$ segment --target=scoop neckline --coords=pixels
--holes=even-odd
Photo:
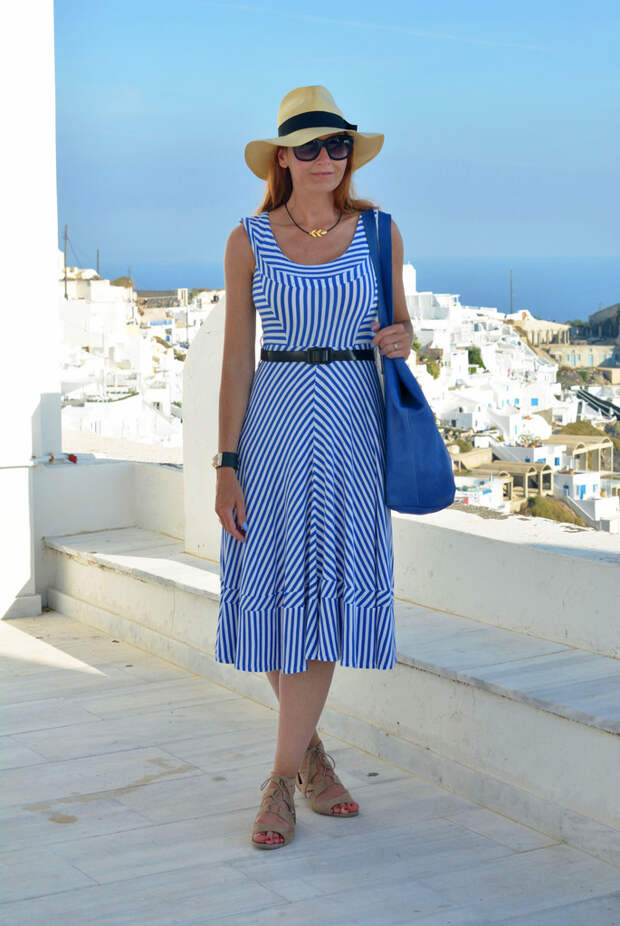
[[[354,233],[350,243],[342,254],[332,260],[316,264],[307,264],[294,261],[285,254],[278,243],[272,229],[268,210],[265,214],[265,218],[269,232],[276,248],[284,259],[295,266],[312,268],[319,267],[328,266],[341,260],[346,255],[353,245],[357,237],[362,217],[362,212],[359,214]]]

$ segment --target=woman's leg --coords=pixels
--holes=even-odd
[[[296,775],[308,745],[314,745],[318,740],[315,728],[327,698],[336,662],[308,660],[306,671],[290,674],[282,673],[278,670],[266,673],[280,703],[278,739],[273,768],[274,773],[292,777]],[[254,837],[258,841],[271,843],[283,841],[283,836],[268,829]],[[349,804],[339,804],[334,807],[335,812],[349,812]],[[339,785],[332,785],[334,795],[338,793]],[[324,796],[330,796],[329,789]]]
[[[279,686],[281,672],[278,669],[265,672],[278,700],[280,699]],[[312,736],[309,741],[306,748],[317,744],[319,740],[319,737],[315,726]]]
[[[308,660],[306,671],[290,674],[281,673],[279,682],[280,704],[277,747],[274,762],[274,772],[288,776],[295,776],[300,766],[306,749],[313,734],[327,698],[336,662]]]
[[[280,674],[279,684],[280,698],[280,711],[278,741],[274,763],[274,772],[290,776],[296,775],[307,747],[316,743],[319,738],[316,734],[316,726],[327,698],[336,662],[308,660],[308,670],[293,674]],[[337,804],[333,808],[336,813],[344,813],[360,809],[356,802]],[[332,783],[324,792],[324,797],[335,797],[347,790],[336,783]],[[319,779],[321,773],[317,773],[315,780]]]

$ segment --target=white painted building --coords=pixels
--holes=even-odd
[[[179,417],[170,413],[168,389],[148,390],[146,396],[140,395],[131,396],[121,399],[102,401],[85,401],[83,405],[67,405],[62,410],[62,419],[63,429],[72,430],[135,442],[171,447],[182,447],[182,422]],[[158,406],[160,400],[163,404],[163,411]]]
[[[63,346],[82,348],[100,355],[112,361],[123,359],[127,326],[137,320],[137,298],[134,288],[112,285],[110,280],[99,277],[94,269],[67,267],[65,274],[63,251],[57,249],[58,275],[58,303],[62,342]]]
[[[576,419],[578,400],[562,398],[556,378],[557,367],[532,351],[496,308],[461,306],[458,294],[416,292],[416,269],[409,263],[403,266],[403,281],[415,339],[425,348],[439,349],[439,375],[436,379],[412,351],[407,363],[441,424],[482,432],[496,428],[506,444],[517,443],[525,438],[545,440],[552,428],[536,411],[552,408],[555,422]],[[163,415],[179,415],[173,402],[182,402],[182,360],[175,359],[175,347],[185,353],[214,309],[223,307],[225,290],[204,290],[195,294],[190,304],[186,288],[177,290],[179,306],[149,320],[147,329],[130,324],[135,310],[135,294],[97,278],[93,270],[71,270],[71,297],[60,310],[64,319],[63,342],[72,347],[86,347],[107,361],[89,387],[84,385],[84,370],[77,373],[74,395],[95,395],[99,400],[109,395],[109,389],[141,393],[148,421],[154,408]],[[471,365],[468,348],[477,347],[483,366]],[[102,430],[113,422],[113,415],[94,422]],[[596,419],[597,413],[586,406],[581,417]],[[94,426],[90,413],[86,427]],[[144,429],[136,426],[135,433],[142,433]]]
[[[534,463],[541,462],[545,463],[551,467],[554,471],[567,466],[572,462],[572,453],[568,452],[567,445],[559,444],[545,444],[544,442],[539,446],[514,446],[512,449],[512,458],[524,462],[530,462]]]
[[[505,513],[510,513],[510,504],[503,499],[503,482],[492,477],[478,476],[470,474],[455,474],[455,484],[456,488],[455,501],[487,508]]]
[[[196,310],[210,310],[213,304],[217,303],[225,296],[225,289],[208,290],[203,290],[195,294],[192,304]]]
[[[598,472],[571,469],[561,471],[556,474],[555,487],[556,495],[570,502],[570,507],[580,514],[588,525],[615,534],[620,533],[620,498],[614,491],[610,477],[601,477]]]

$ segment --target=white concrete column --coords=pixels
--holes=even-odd
[[[183,474],[185,519],[185,551],[216,561],[219,557],[221,525],[214,509],[215,499],[216,473],[211,464],[213,455],[217,452],[220,384],[225,320],[225,298],[214,304],[191,344],[184,364],[183,377]]]
[[[39,0],[34,4],[11,3],[4,6],[0,34],[0,69],[3,91],[3,123],[6,130],[0,155],[2,162],[0,177],[3,225],[2,268],[3,292],[3,334],[0,351],[0,388],[3,406],[0,446],[0,499],[2,506],[2,530],[0,536],[0,617],[40,613],[40,598],[35,592],[34,553],[37,542],[35,512],[35,470],[26,465],[32,455],[61,451],[59,336],[57,301],[57,244],[58,228],[56,190],[54,39],[53,0]]]
[[[212,457],[220,449],[218,445],[219,413],[219,397],[225,326],[226,300],[225,296],[212,306],[211,311],[193,340],[184,365],[183,388],[183,460],[185,523],[185,551],[219,562],[222,525],[215,511],[216,472],[212,465]],[[255,365],[260,361],[262,326],[259,315],[256,320]]]

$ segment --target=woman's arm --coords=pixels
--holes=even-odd
[[[248,402],[255,370],[256,313],[251,292],[254,261],[252,249],[245,228],[238,224],[229,235],[226,246],[224,263],[225,277],[225,328],[219,402],[219,426],[218,451],[236,451],[239,437]],[[218,474],[228,468],[218,468]]]
[[[219,402],[219,423],[218,452],[236,452],[255,372],[256,312],[251,294],[254,257],[245,228],[240,224],[234,228],[227,241],[225,255],[225,329]],[[226,466],[217,468],[215,509],[223,526],[235,539],[245,541],[245,533],[239,528],[246,520],[245,501],[235,468]],[[236,521],[233,513],[236,509]]]

